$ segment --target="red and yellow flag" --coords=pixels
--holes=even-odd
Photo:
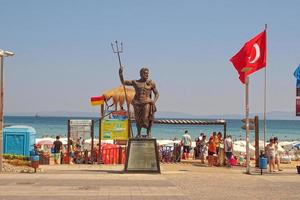
[[[93,96],[95,97],[91,97],[90,102],[91,100],[91,105],[93,106],[97,105],[101,105],[104,104],[104,96]]]

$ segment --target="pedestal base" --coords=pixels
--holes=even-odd
[[[160,173],[160,167],[158,151],[156,140],[157,139],[143,138],[130,138],[128,142],[128,146],[126,154],[125,172],[139,172]]]

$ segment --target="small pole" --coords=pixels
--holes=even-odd
[[[103,128],[101,128],[103,117],[104,119],[104,106],[102,103],[101,108],[101,109],[99,121],[99,146],[98,153],[98,157],[97,161],[98,159],[98,164],[102,164],[103,163],[102,160],[101,144],[102,131],[100,130]]]
[[[255,154],[256,162],[255,166],[258,167],[259,167],[259,120],[258,116],[255,116],[254,120],[255,128]]]
[[[225,121],[224,126],[224,138],[228,137],[227,136],[227,132],[226,134],[227,129],[226,131],[227,127],[227,123]]]
[[[95,159],[94,154],[94,120],[92,120],[91,131],[91,160],[93,164],[94,162],[94,157]]]
[[[0,68],[1,73],[0,78],[1,76],[0,87],[0,173],[2,173],[3,163],[3,134],[4,116],[4,57],[11,56],[15,55],[13,54],[15,53],[1,50],[1,55],[0,53],[1,61]]]
[[[0,173],[2,173],[3,163],[3,102],[4,98],[3,91],[3,64],[4,56],[0,56],[1,58],[1,73],[0,78],[1,76],[0,87],[0,105]]]
[[[265,66],[264,75],[264,148],[265,150],[266,136],[266,100],[267,96],[266,98],[267,82],[267,66]],[[267,24],[265,24],[265,32],[267,29]]]
[[[70,148],[70,119],[68,119],[68,127],[67,140],[68,138],[67,150],[68,164],[70,164],[70,151],[71,153]]]
[[[246,173],[249,174],[250,174],[250,162],[249,145],[249,78],[247,75],[246,79],[245,90],[246,95],[245,96],[245,101],[246,121]]]

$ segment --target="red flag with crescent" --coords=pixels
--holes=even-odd
[[[260,33],[244,44],[244,45],[237,54],[233,56],[230,60],[239,74],[239,78],[242,83],[245,84],[245,78],[249,75],[260,69],[265,67],[266,65],[266,30],[264,30],[264,31]]]

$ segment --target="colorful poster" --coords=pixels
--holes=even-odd
[[[103,120],[101,124],[101,139],[104,140],[128,140],[128,120],[110,119],[106,119],[108,120]]]

